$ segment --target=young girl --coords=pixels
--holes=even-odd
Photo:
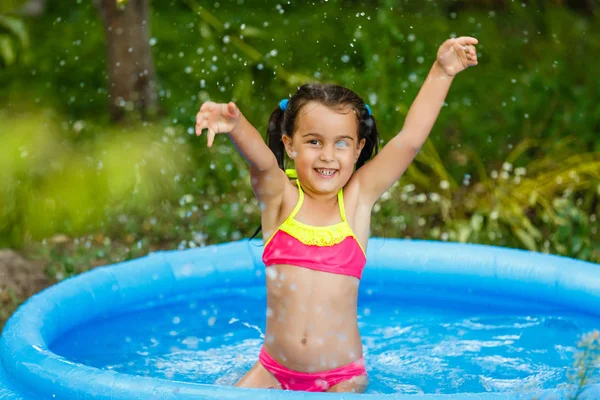
[[[252,188],[261,206],[263,235],[265,242],[263,260],[266,266],[267,316],[265,339],[258,361],[236,385],[243,387],[336,392],[364,392],[368,382],[357,321],[357,302],[359,281],[366,262],[366,251],[372,207],[380,196],[400,178],[426,140],[439,113],[454,76],[467,67],[477,65],[476,38],[462,37],[443,42],[427,78],[409,111],[403,129],[377,155],[378,133],[370,107],[354,92],[336,85],[308,84],[303,86],[288,100],[282,100],[272,113],[268,128],[268,147],[259,133],[243,116],[234,103],[222,104],[207,102],[202,105],[196,119],[196,135],[208,130],[208,147],[212,145],[216,133],[226,133],[250,166]],[[283,171],[284,151],[295,164],[295,170],[287,174]]]

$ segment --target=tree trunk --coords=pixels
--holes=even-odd
[[[127,115],[134,113],[144,119],[157,113],[158,104],[154,65],[149,41],[150,37],[150,0],[94,0],[101,15],[104,24],[106,35],[109,93],[111,118],[115,121],[121,120]]]

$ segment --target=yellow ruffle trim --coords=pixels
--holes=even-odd
[[[348,224],[344,222],[329,226],[323,227],[308,226],[294,219],[288,219],[281,225],[279,229],[289,234],[297,239],[305,245],[330,246],[340,243],[349,236],[354,236],[352,231]]]

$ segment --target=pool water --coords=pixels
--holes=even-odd
[[[434,393],[495,392],[560,387],[568,384],[580,335],[600,327],[598,318],[551,306],[464,293],[406,287],[397,289],[393,296],[370,289],[362,291],[359,300],[359,323],[370,382],[367,393]],[[149,308],[139,307],[102,321],[92,321],[61,336],[51,347],[52,351],[70,360],[99,368],[137,375],[208,384],[232,385],[256,362],[263,339],[262,332],[265,326],[266,306],[264,287],[206,291],[194,297],[168,299]],[[590,383],[599,383],[600,379],[594,377]]]

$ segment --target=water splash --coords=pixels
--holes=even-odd
[[[236,318],[231,318],[231,319],[228,324],[232,324],[238,322],[243,325],[249,328],[256,330],[259,334],[262,339],[266,338],[265,337],[265,336],[261,330],[257,325],[253,325],[246,322],[241,321]]]

